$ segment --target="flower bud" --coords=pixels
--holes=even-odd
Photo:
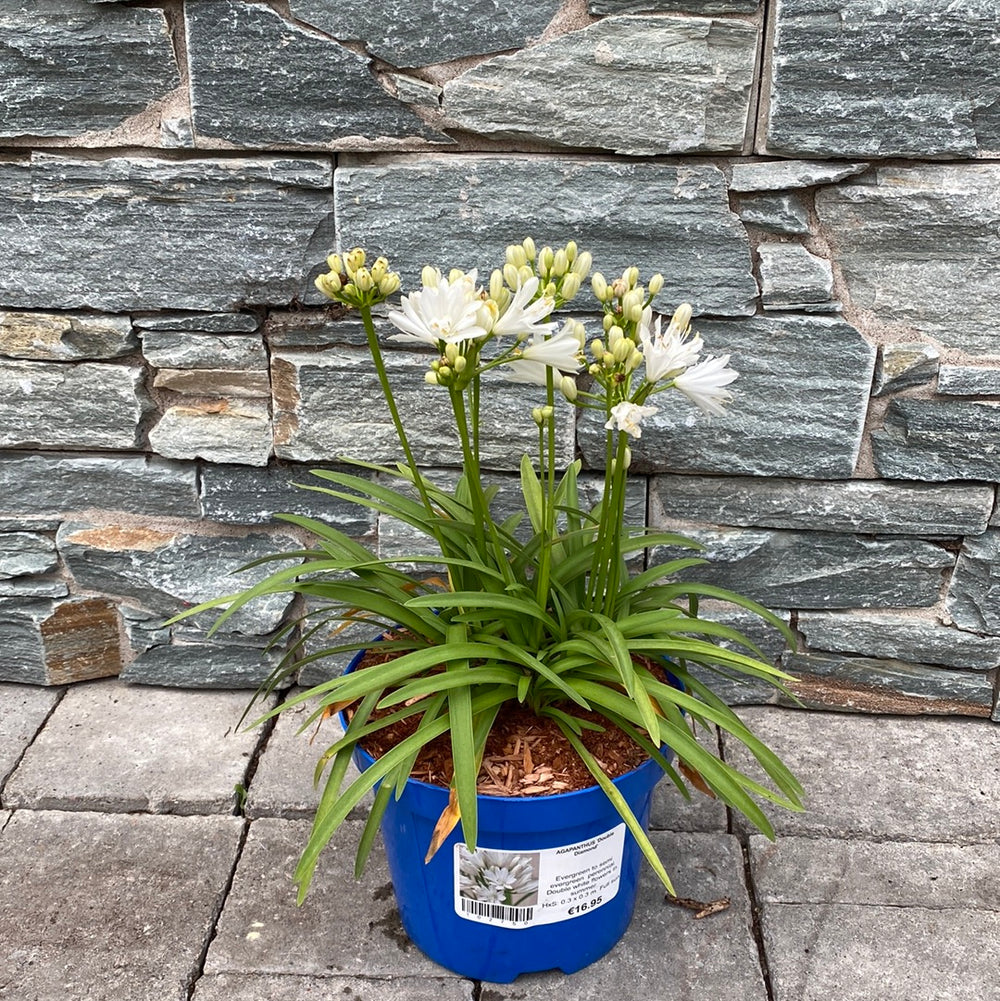
[[[444,356],[448,364],[454,364],[456,358],[459,356],[460,350],[458,345],[454,343],[449,343],[445,345]]]
[[[585,251],[575,258],[572,264],[572,269],[573,273],[579,275],[581,280],[585,280],[589,273],[593,263],[593,259],[590,253]]]
[[[542,295],[553,300],[557,294],[558,289],[555,283],[549,280],[542,291]]]
[[[388,272],[388,260],[384,257],[379,257],[374,263],[370,269],[370,271],[374,284],[378,285],[382,279]]]
[[[339,275],[344,272],[343,262],[339,254],[332,254],[327,257],[327,263],[330,271]]]
[[[624,339],[624,332],[620,326],[616,325],[612,325],[608,331],[608,346],[609,350],[614,351],[619,343]]]
[[[611,287],[612,293],[612,298],[616,298],[621,299],[629,290],[629,286],[624,278],[616,278]]]
[[[323,294],[332,299],[336,298],[341,289],[340,275],[334,272],[329,272],[331,273],[318,275],[315,280],[315,285]]]
[[[363,248],[358,247],[351,250],[346,256],[345,261],[345,265],[348,276],[353,276],[356,271],[364,265],[366,259],[366,255]]]
[[[678,306],[673,315],[670,326],[682,333],[686,332],[689,328],[692,315],[692,308],[691,304],[686,302]]]
[[[536,257],[536,247],[534,241],[531,237],[527,237],[523,240],[522,245],[527,261],[534,261]]]
[[[520,284],[523,285],[533,277],[533,273],[531,268],[529,265],[525,264],[518,269],[518,273]]]
[[[570,263],[568,256],[564,249],[559,249],[554,255],[551,271],[554,276],[559,277],[563,276],[568,272]]]
[[[599,339],[594,339],[590,345],[590,350],[593,357],[596,361],[600,361],[605,353],[605,348],[603,342]]]
[[[566,245],[564,249],[568,261],[571,265],[575,260],[578,253],[578,247],[575,241],[570,240]]]
[[[421,275],[421,281],[423,286],[428,287],[436,287],[440,284],[441,278],[440,270],[428,265],[422,268]]]
[[[354,282],[349,282],[343,286],[342,292],[343,298],[357,299],[359,290]]]
[[[465,277],[465,273],[460,268],[453,268],[449,271],[448,278],[449,284],[455,284],[461,281]]]
[[[369,270],[364,267],[360,267],[355,274],[355,283],[360,291],[364,293],[371,291],[375,287],[375,283]]]
[[[501,294],[504,289],[504,279],[503,272],[498,269],[492,271],[489,284],[489,295],[495,302],[499,299]]]
[[[643,315],[643,307],[641,302],[633,302],[623,311],[625,319],[630,322],[636,324],[641,322]]]
[[[400,276],[394,272],[389,272],[379,283],[379,292],[381,296],[387,297],[398,291],[401,286]]]
[[[596,272],[592,277],[591,282],[592,289],[595,296],[599,301],[603,302],[607,296],[608,290],[608,286],[604,277],[600,272]]]
[[[656,296],[661,290],[664,283],[663,274],[657,273],[650,278],[648,285],[648,289],[650,296]]]
[[[586,329],[583,323],[570,317],[565,322],[563,328],[564,332],[572,334],[577,341],[580,351],[583,351],[586,343]]]
[[[571,375],[563,375],[559,382],[559,388],[564,397],[571,402],[575,400],[577,396],[577,386],[576,381]]]
[[[528,257],[523,246],[515,244],[511,244],[506,249],[506,262],[511,264],[518,268],[523,266],[528,262]]]
[[[632,266],[623,273],[623,277],[630,288],[634,287],[638,284],[640,275],[638,267]]]
[[[458,355],[454,360],[453,365],[456,372],[460,374],[464,372],[467,366],[468,362],[466,357],[462,355]]]
[[[627,445],[624,451],[624,468],[627,469],[631,466],[632,460],[632,455],[631,450]]]
[[[615,362],[619,364],[626,362],[631,356],[634,346],[631,341],[623,337],[617,342],[612,350],[612,354]]]
[[[564,301],[568,301],[575,297],[580,290],[581,282],[580,276],[575,273],[571,272],[565,276],[561,285],[561,294]]]
[[[540,271],[546,275],[550,274],[553,268],[555,254],[550,246],[543,247],[538,256],[538,263]]]
[[[542,407],[536,407],[532,409],[531,414],[533,420],[536,425],[540,427],[544,424],[543,409]]]
[[[439,385],[437,373],[434,371],[430,370],[425,372],[424,377],[425,383],[436,386]]]
[[[595,362],[588,367],[588,371],[591,375],[595,376],[599,374],[602,370],[602,366]]]
[[[607,334],[615,322],[613,314],[605,313],[602,320],[603,331]]]
[[[625,368],[627,372],[633,372],[642,364],[643,360],[642,352],[637,349],[634,344],[633,344],[631,353],[625,362]]]
[[[439,384],[444,385],[451,381],[452,373],[452,369],[446,365],[440,365],[437,371],[437,380]]]
[[[504,280],[510,288],[516,288],[519,283],[519,274],[517,266],[510,262],[504,264],[503,273]]]

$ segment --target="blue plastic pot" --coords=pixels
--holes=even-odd
[[[478,797],[478,853],[467,859],[459,824],[429,863],[424,862],[434,826],[448,802],[448,789],[410,778],[399,800],[391,799],[381,826],[385,849],[403,927],[413,942],[430,958],[454,972],[475,979],[507,984],[523,973],[554,969],[573,974],[606,954],[624,934],[634,912],[642,854],[638,844],[602,790],[596,786],[575,792],[537,797]],[[651,760],[614,782],[643,827],[648,820],[653,789],[664,772]],[[353,760],[363,770],[374,762],[369,755],[358,747]]]

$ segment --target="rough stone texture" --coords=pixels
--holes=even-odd
[[[112,602],[98,598],[85,598],[58,603],[44,600],[0,602],[0,647],[4,652],[0,664],[0,680],[41,685],[56,685],[117,675],[121,667],[121,657],[118,614]]]
[[[830,262],[811,254],[801,244],[768,242],[759,245],[757,251],[760,258],[762,302],[766,310],[797,310],[817,304],[830,302],[833,286],[832,268]]]
[[[295,25],[268,8],[227,0],[190,2],[185,5],[187,55],[190,68],[194,135],[222,139],[240,146],[299,146],[324,145],[346,137],[360,136],[368,139],[414,137],[449,143],[449,137],[426,126],[416,114],[382,88],[369,69],[369,60],[329,39]],[[373,6],[370,13],[381,22],[388,23],[382,10]]]
[[[829,163],[821,161],[785,160],[751,162],[737,162],[732,165],[731,190],[738,192],[770,191],[803,188],[832,184],[865,171],[869,166],[867,162],[844,163]]]
[[[193,517],[200,516],[194,467],[157,458],[80,456],[8,454],[0,456],[0,509],[15,514],[34,516],[80,511],[97,507],[139,514],[164,514]]]
[[[663,887],[644,865],[635,916],[624,938],[605,958],[568,978],[556,971],[520,979],[509,985],[484,985],[483,993],[489,1001],[520,1001],[525,993],[534,1001],[558,1001],[571,992],[576,997],[590,999],[614,997],[636,1001],[649,993],[649,984],[669,984],[673,997],[737,997],[742,1001],[763,1001],[767,996],[752,935],[750,911],[743,882],[741,850],[735,838],[721,834],[651,834],[651,840],[664,859],[679,896],[707,901],[730,897],[731,907],[705,920],[693,920],[691,911],[664,903]]]
[[[289,819],[312,819],[324,785],[316,786],[313,781],[314,772],[321,755],[344,734],[337,717],[312,722],[304,732],[299,732],[307,723],[316,706],[316,702],[304,702],[280,714],[261,755],[245,806],[245,813],[249,818],[278,817]],[[374,798],[369,792],[352,812],[351,816],[363,820]],[[359,774],[352,762],[348,769],[346,783],[351,781]],[[288,693],[287,699],[300,694],[298,690]]]
[[[173,459],[190,459],[201,458],[212,462],[237,463],[253,466],[265,466],[270,458],[272,447],[272,427],[266,402],[235,397],[168,408],[149,434],[150,445],[160,454]]]
[[[686,476],[659,475],[650,480],[652,510],[664,518],[733,526],[949,537],[984,532],[993,506],[993,489],[985,484],[940,485],[884,482],[877,480],[818,481],[774,478]]]
[[[58,701],[61,693],[41,688],[0,683],[0,704],[5,709],[0,715],[0,793],[6,780]],[[3,817],[0,817],[0,830],[3,830]]]
[[[713,14],[732,13],[754,13],[758,8],[759,0],[589,0],[588,5],[589,12],[596,15],[638,13],[671,12]]]
[[[623,155],[652,155],[700,151],[739,152],[743,147],[757,42],[757,27],[742,21],[678,17],[667,18],[622,16],[607,18],[539,45],[487,61],[445,85],[443,106],[446,117],[460,128],[471,132],[538,139],[561,146],[608,149]],[[642,95],[642,124],[638,129],[634,114],[622,113],[638,94]],[[566,81],[586,76],[587,86],[566,88]]]
[[[871,433],[876,469],[882,477],[925,481],[976,480],[1000,481],[1000,454],[996,447],[1000,430],[1000,403],[909,399],[901,398],[892,401],[886,413],[883,429]]]
[[[257,330],[260,324],[258,317],[251,313],[241,312],[207,313],[177,312],[162,312],[149,315],[138,315],[133,317],[134,326],[144,331],[182,331],[206,333],[249,333]]]
[[[119,1001],[184,1001],[199,970],[200,959],[237,854],[242,822],[233,817],[143,817],[72,813],[17,811],[0,836],[0,935],[5,945],[4,985],[12,997],[48,1001],[70,998],[115,998]]]
[[[259,973],[332,976],[355,975],[380,977],[441,976],[441,968],[421,954],[404,934],[394,902],[387,866],[379,844],[375,847],[361,882],[353,879],[354,854],[363,823],[348,820],[322,855],[306,904],[296,908],[292,875],[311,828],[310,822],[263,818],[252,823],[227,902],[218,922],[218,932],[209,949],[204,969],[207,974],[239,973],[251,970]]]
[[[236,334],[216,334],[169,330],[142,330],[142,349],[147,362],[160,369],[224,370],[261,372],[267,370],[267,356],[262,337]]]
[[[65,581],[57,579],[49,579],[37,577],[8,580],[0,580],[0,597],[48,597],[53,598],[66,596],[68,592],[68,587]]]
[[[744,228],[730,210],[724,177],[714,166],[613,163],[553,158],[427,155],[417,160],[365,165],[354,160],[338,166],[335,182],[339,236],[342,247],[361,243],[381,249],[401,274],[406,288],[416,287],[423,263],[486,270],[502,264],[504,247],[529,235],[556,246],[572,238],[594,255],[596,269],[611,277],[633,263],[646,275],[662,271],[666,280],[658,301],[669,303],[691,301],[696,314],[743,315],[753,312],[757,289],[751,274],[749,248]],[[399,204],[408,206],[402,217]]]
[[[367,340],[363,325],[357,315],[333,316],[327,309],[317,310],[273,311],[269,314],[264,330],[267,341],[272,350],[284,348],[302,348],[317,349],[335,346],[367,346]],[[387,338],[398,331],[384,317],[374,316],[373,321],[378,338],[383,347],[387,349],[393,345]]]
[[[7,267],[0,290],[0,301],[10,308],[87,308],[115,311],[134,309],[229,309],[245,302],[288,301],[301,290],[308,263],[318,254],[309,247],[314,235],[324,248],[333,241],[325,228],[332,208],[330,160],[281,157],[162,160],[140,156],[92,160],[34,152],[29,161],[0,163],[0,218],[18,218],[18,225],[7,228]],[[213,234],[210,240],[194,240],[193,234]]]
[[[46,536],[28,532],[0,533],[0,579],[7,579],[30,575],[45,574],[56,569],[58,562],[53,541]]]
[[[875,351],[854,327],[834,318],[760,317],[742,322],[699,321],[696,325],[705,340],[707,354],[731,354],[731,366],[741,374],[732,387],[735,399],[724,418],[706,418],[677,393],[658,397],[660,412],[644,422],[642,439],[631,442],[635,472],[680,472],[740,474],[818,478],[848,478],[853,474],[862,434]],[[581,415],[577,433],[586,464],[596,466],[604,463],[604,423],[586,412]]]
[[[941,365],[938,374],[938,392],[943,395],[956,396],[1000,396],[1000,368],[986,368],[950,365]]]
[[[134,352],[138,343],[128,318],[119,316],[92,316],[80,313],[47,313],[0,311],[0,354],[8,357],[33,360],[77,361],[83,359],[110,359]]]
[[[286,464],[259,469],[233,465],[212,465],[204,466],[201,475],[201,501],[206,517],[218,522],[247,525],[272,523],[276,513],[290,513],[320,519],[353,538],[373,534],[375,526],[375,512],[352,503],[321,493],[322,489],[339,489],[337,485],[310,474],[315,467]],[[345,470],[364,478],[368,475],[365,470]]]
[[[1000,150],[1000,68],[995,57],[996,6],[993,0],[972,0],[957,6],[945,0],[876,6],[864,0],[779,0],[771,66],[769,117],[765,144],[769,153],[826,157],[968,157]]]
[[[994,793],[1000,778],[1000,729],[985,720],[830,714],[768,707],[742,709],[741,716],[754,733],[777,753],[806,786],[805,813],[793,813],[772,808],[767,811],[778,834],[952,843],[995,841],[1000,833],[1000,803]],[[750,770],[749,756],[729,741],[727,757],[738,768]]]
[[[880,168],[866,181],[821,189],[816,196],[816,209],[846,283],[855,308],[870,311],[878,323],[908,335],[914,341],[928,336],[945,345],[979,355],[1000,355],[1000,342],[996,330],[995,304],[1000,293],[995,259],[996,221],[1000,212],[1000,165],[927,165]],[[982,82],[975,83],[974,93],[982,93]]]
[[[236,729],[247,700],[247,692],[194,692],[126,686],[114,679],[70,688],[7,783],[3,800],[7,807],[40,810],[58,809],[188,814],[228,814],[232,809],[234,784],[245,780],[246,769],[261,735]]]
[[[81,0],[7,0],[0,9],[0,105],[5,109],[0,136],[75,136],[89,131],[113,128],[154,101],[165,97],[180,81],[163,11],[116,6],[110,13]]]
[[[387,74],[396,90],[396,97],[405,103],[438,110],[443,92],[441,87],[402,73]]]
[[[342,40],[354,40],[363,43],[366,51],[396,67],[414,67],[446,62],[463,57],[519,48],[543,32],[560,6],[558,0],[543,0],[531,5],[511,5],[498,0],[475,0],[471,3],[454,0],[443,0],[430,4],[415,4],[400,0],[388,0],[377,5],[349,8],[333,0],[291,0],[290,8],[294,16]]]
[[[756,226],[770,232],[786,235],[802,235],[810,233],[810,221],[809,210],[801,196],[790,192],[746,195],[740,199],[738,211],[741,219],[748,224]]]
[[[931,381],[938,372],[940,353],[931,344],[886,344],[879,348],[872,395],[878,397],[915,385],[921,385]]]
[[[264,555],[300,548],[298,541],[288,536],[255,534],[239,537],[198,535],[90,522],[66,522],[57,536],[57,545],[79,588],[136,599],[150,611],[170,616],[193,604],[233,593],[264,578],[274,567],[265,566],[239,572],[241,567]],[[227,620],[221,631],[263,636],[276,630],[291,599],[288,595],[275,594],[259,598]],[[195,621],[204,624],[214,622],[216,613],[210,612]]]
[[[334,461],[343,456],[385,463],[404,459],[368,350],[344,349],[335,353],[275,353],[272,358],[272,383],[274,390],[275,453],[280,459]],[[458,466],[462,457],[447,392],[439,387],[428,387],[423,378],[432,356],[422,353],[397,351],[386,355],[386,367],[417,463]],[[481,417],[482,467],[516,470],[523,452],[535,453],[538,430],[530,416],[531,408],[544,401],[544,391],[494,378],[484,384]],[[563,466],[574,458],[573,426],[571,420],[562,420],[558,427],[557,460]],[[366,400],[366,408],[358,410],[358,399]],[[564,414],[570,414],[569,404],[561,404]]]
[[[940,596],[943,570],[952,566],[953,556],[937,546],[913,539],[873,539],[860,536],[819,532],[774,531],[758,529],[723,531],[683,529],[685,534],[707,546],[708,565],[681,571],[680,579],[705,581],[746,595],[771,608],[848,608],[926,606],[934,604]],[[654,549],[650,563],[659,563],[678,556],[681,550]]]
[[[1000,635],[1000,530],[992,528],[981,536],[966,538],[949,589],[947,600],[947,610],[958,627],[973,631]]]
[[[246,372],[215,369],[188,370],[184,369],[164,369],[157,372],[153,382],[154,388],[161,388],[185,395],[198,396],[230,396],[240,398],[269,397],[270,385],[267,372]]]
[[[230,645],[209,642],[205,643],[180,643],[155,645],[142,652],[121,671],[121,680],[131,684],[154,685],[185,688],[224,689],[255,689],[265,681],[281,659],[283,650],[264,651],[254,646]]]
[[[896,613],[852,611],[848,613],[802,612],[798,617],[797,627],[803,634],[809,647],[814,649],[856,654],[984,671],[1000,667],[1000,637],[984,637],[941,624],[938,620]]]
[[[874,713],[959,715],[989,717],[994,701],[994,678],[983,673],[907,663],[900,661],[810,653],[787,655],[782,667],[797,678],[789,686],[790,691],[804,704],[814,707]]]
[[[233,997],[245,1001],[301,1001],[305,996],[311,1001],[343,1001],[348,992],[352,1001],[473,1001],[473,982],[455,977],[395,977],[390,980],[318,976],[314,977],[248,974],[205,975],[198,980],[192,1001],[232,1001]]]
[[[0,362],[0,447],[20,447],[98,449],[134,449],[140,445],[140,423],[149,407],[142,385],[142,369],[133,366],[84,362],[77,365],[28,361]]]

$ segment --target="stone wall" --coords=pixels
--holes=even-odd
[[[325,308],[310,282],[329,250],[361,243],[386,253],[411,285],[423,262],[492,268],[509,240],[578,241],[607,275],[630,263],[665,274],[664,308],[689,299],[710,350],[732,352],[740,393],[727,418],[706,420],[677,402],[637,443],[636,511],[712,544],[706,578],[741,589],[787,615],[801,643],[782,657],[806,702],[863,711],[993,714],[1000,649],[1000,517],[994,507],[1000,464],[1000,0],[904,0],[537,0],[533,3],[378,0],[360,7],[329,0],[106,2],[99,0],[0,0],[0,505],[0,679],[51,684],[118,673],[135,682],[217,686],[254,685],[290,639],[268,645],[296,609],[275,599],[234,617],[210,640],[201,621],[166,629],[164,617],[264,571],[233,572],[261,554],[302,541],[272,514],[291,509],[321,516],[388,553],[406,545],[396,527],[291,486],[344,453],[382,461],[396,452],[357,322]],[[433,418],[441,400],[420,384],[425,358],[397,349],[390,354],[423,462],[447,468],[456,452]],[[533,435],[525,394],[507,386],[491,395],[487,462],[504,486]],[[600,428],[583,418],[558,443],[563,456],[600,462]],[[767,697],[746,686],[731,691],[734,702]]]

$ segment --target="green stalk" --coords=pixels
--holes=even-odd
[[[621,560],[621,537],[624,518],[626,495],[627,473],[625,462],[627,447],[627,433],[619,432],[612,484],[613,514],[609,524],[610,529],[609,550],[606,566],[608,575],[604,599],[604,614],[613,618],[615,602],[620,584]]]

